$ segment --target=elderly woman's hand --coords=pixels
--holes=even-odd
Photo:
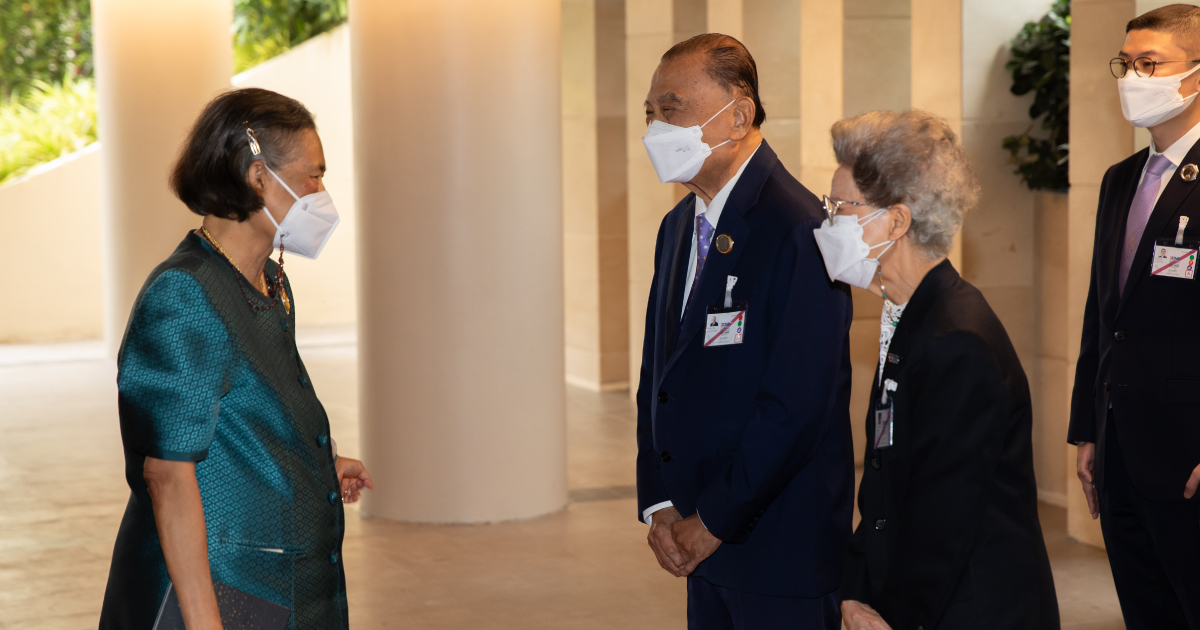
[[[364,488],[374,490],[373,482],[363,463],[359,460],[342,456],[337,458],[335,465],[344,503],[354,503],[360,498],[360,491]]]
[[[841,608],[844,626],[848,630],[892,630],[890,625],[871,607],[863,603],[853,600],[846,600],[841,603]]]

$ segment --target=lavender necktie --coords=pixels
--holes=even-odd
[[[1162,154],[1155,154],[1149,160],[1145,175],[1135,195],[1129,211],[1123,244],[1119,277],[1119,292],[1123,294],[1127,279],[1131,270],[1131,266],[1144,231],[1157,200],[1161,186],[1162,175],[1173,163]]]
[[[687,302],[688,309],[694,300],[699,288],[702,270],[711,245],[712,233],[714,229],[705,218],[705,213],[702,212],[696,216],[696,229],[697,241],[695,273]]]

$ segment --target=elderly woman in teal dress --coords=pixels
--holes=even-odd
[[[337,224],[337,213],[323,185],[324,157],[312,115],[297,101],[266,90],[242,88],[214,98],[195,123],[171,177],[172,188],[189,209],[203,217],[201,228],[187,234],[174,253],[151,273],[135,303],[118,358],[119,416],[131,495],[117,536],[100,623],[102,629],[151,629],[169,585],[173,585],[188,630],[223,628],[213,583],[223,584],[291,609],[289,628],[329,630],[348,626],[342,547],[345,503],[374,486],[361,461],[338,456],[326,416],[295,343],[295,305],[283,266],[283,252],[315,259]],[[275,248],[281,251],[278,264],[268,259]]]

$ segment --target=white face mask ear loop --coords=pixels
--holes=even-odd
[[[700,126],[702,128],[705,126],[719,115],[725,111],[730,106],[739,100],[735,98],[735,99],[731,101],[725,106],[711,117],[705,123]]]
[[[300,197],[268,166],[267,166],[264,161],[263,165],[273,176],[289,193],[295,200],[299,201]]]
[[[719,111],[711,117],[704,124],[699,127],[703,128],[710,122],[722,113],[732,105],[737,102],[738,99],[735,99],[731,101]],[[727,140],[713,147],[711,147],[710,151],[725,145],[732,141],[732,139],[727,139]]]

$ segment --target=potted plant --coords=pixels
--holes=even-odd
[[[1013,78],[1011,92],[1018,97],[1033,92],[1034,98],[1029,110],[1031,121],[1029,128],[1023,134],[1005,137],[1002,147],[1008,151],[1016,173],[1031,190],[1065,192],[1069,186],[1068,171],[1069,143],[1068,128],[1069,118],[1070,0],[1056,0],[1049,11],[1039,21],[1026,23],[1011,43],[1010,58],[1006,66]],[[1035,136],[1035,127],[1041,127]]]

